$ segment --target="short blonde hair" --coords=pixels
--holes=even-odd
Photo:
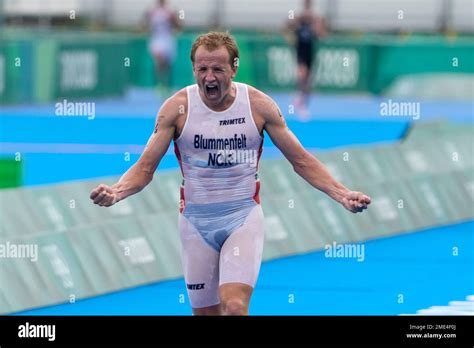
[[[232,67],[238,65],[239,54],[239,50],[236,42],[234,38],[227,32],[208,32],[197,37],[193,43],[190,56],[193,65],[195,61],[195,55],[197,48],[204,45],[207,50],[211,51],[223,46],[227,49],[230,57],[230,61],[229,62]]]

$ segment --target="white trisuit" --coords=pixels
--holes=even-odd
[[[261,262],[264,238],[263,213],[260,205],[259,194],[258,162],[262,151],[263,140],[252,116],[247,85],[233,82],[236,89],[236,97],[232,105],[225,111],[217,112],[208,108],[201,99],[197,85],[187,86],[188,108],[187,118],[181,134],[175,141],[175,152],[181,167],[183,182],[181,189],[181,204],[179,220],[179,228],[182,244],[182,260],[189,299],[193,308],[208,307],[219,303],[219,285],[227,283],[243,283],[254,287],[258,276]]]

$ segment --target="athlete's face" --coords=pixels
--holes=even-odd
[[[232,80],[236,76],[237,67],[231,65],[229,61],[230,59],[229,53],[226,48],[223,46],[209,52],[204,46],[201,46],[196,49],[193,69],[196,80],[201,92],[201,96],[204,97],[206,102],[211,105],[218,106],[226,101],[226,99],[230,93]]]

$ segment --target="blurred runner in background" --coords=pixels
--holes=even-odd
[[[304,0],[304,8],[302,14],[294,17],[290,17],[287,25],[285,35],[287,39],[296,48],[297,64],[297,79],[298,95],[295,101],[296,111],[302,119],[309,119],[309,98],[311,87],[311,83],[310,79],[313,65],[313,60],[317,48],[318,40],[327,34],[324,18],[314,15],[312,8],[312,0]]]
[[[165,0],[158,0],[154,8],[147,12],[146,19],[147,29],[150,33],[149,49],[155,63],[156,78],[159,92],[167,94],[171,81],[171,72],[172,64],[174,60],[176,52],[176,40],[173,31],[180,29],[180,24],[177,15],[167,5]]]

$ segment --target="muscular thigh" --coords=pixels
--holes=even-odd
[[[260,205],[256,205],[252,210],[243,224],[228,237],[222,247],[220,255],[220,267],[219,271],[220,275],[220,285],[228,283],[242,283],[254,287],[257,280],[260,268],[262,257],[264,238],[264,225],[263,212]]]
[[[179,227],[182,246],[182,259],[185,282],[190,302],[193,308],[202,308],[214,306],[220,303],[218,292],[219,280],[219,253],[208,245],[203,239],[194,226],[186,217],[180,214],[179,219]]]

